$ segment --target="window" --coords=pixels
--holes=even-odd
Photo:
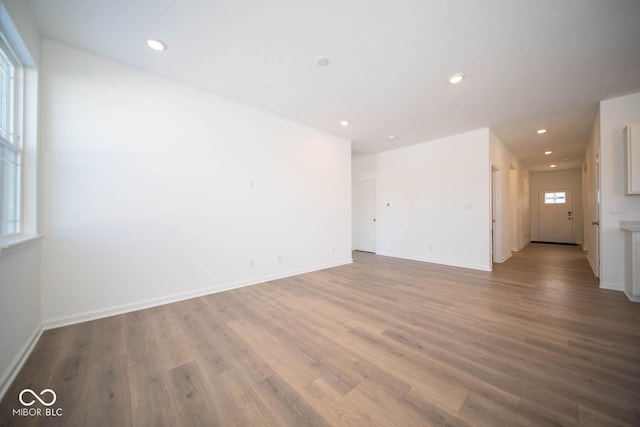
[[[566,192],[545,192],[544,203],[547,204],[565,204],[566,202]]]
[[[19,95],[18,80],[20,68],[4,39],[0,37],[0,237],[14,235],[20,233],[21,167],[22,151],[17,133],[20,108],[18,108]]]

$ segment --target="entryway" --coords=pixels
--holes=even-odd
[[[536,241],[543,242],[556,243],[575,244],[573,232],[573,222],[575,215],[574,213],[572,189],[566,188],[562,189],[554,189],[540,190],[538,193],[538,235]]]

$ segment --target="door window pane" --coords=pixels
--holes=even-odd
[[[545,204],[565,204],[566,202],[566,192],[545,192]]]

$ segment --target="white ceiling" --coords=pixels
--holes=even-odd
[[[601,100],[640,91],[640,0],[262,0],[28,0],[44,37],[208,92],[353,141],[355,155],[378,152],[489,126],[530,170],[548,170],[551,162],[559,164],[557,169],[579,167]],[[162,53],[152,52],[144,42],[153,37],[164,40],[170,48]],[[457,86],[447,83],[449,74],[463,72],[467,78]],[[324,55],[332,61],[325,67],[316,66],[315,59]],[[337,122],[343,118],[351,121],[349,128],[341,128]],[[544,127],[550,130],[540,137],[534,130]],[[555,151],[550,157],[543,154],[545,148]]]

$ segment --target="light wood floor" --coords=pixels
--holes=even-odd
[[[629,303],[622,293],[599,289],[581,250],[577,247],[532,244],[490,273],[434,265],[354,252],[354,264],[45,332],[0,406],[0,425],[129,426],[264,426],[415,426],[438,425],[467,426],[640,426],[640,305]],[[17,396],[23,388],[55,390],[61,418],[13,417],[12,409],[21,407]]]

